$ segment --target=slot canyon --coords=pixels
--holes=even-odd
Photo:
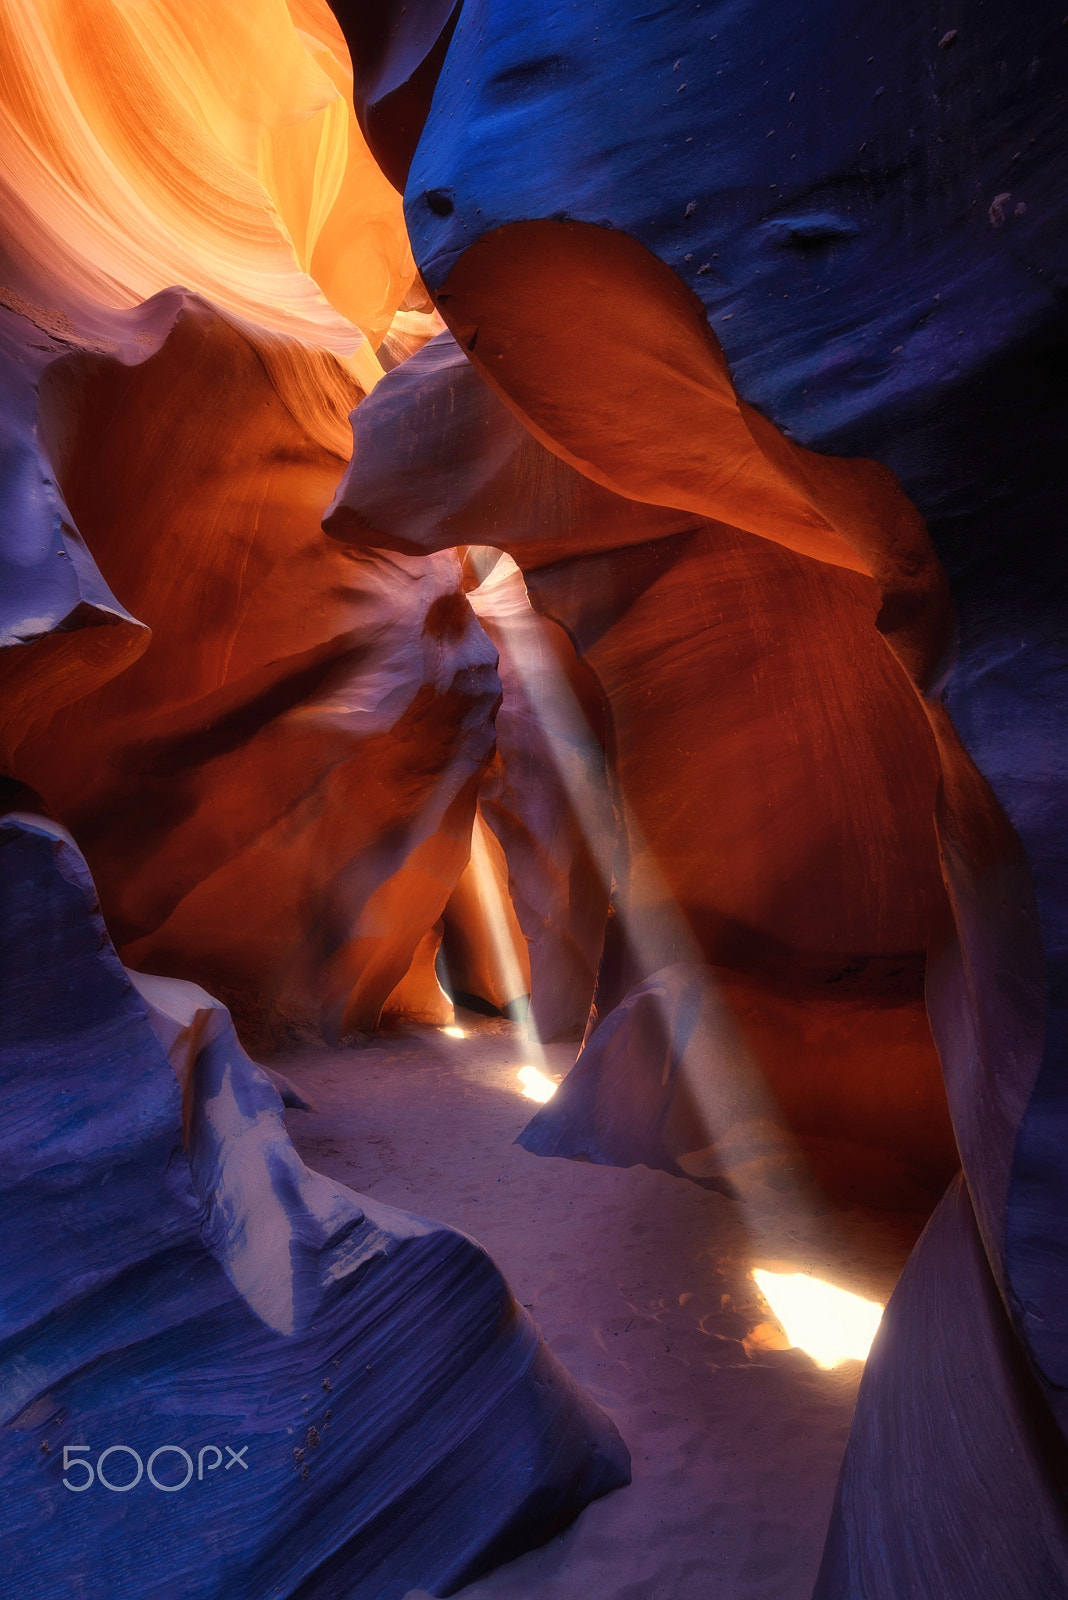
[[[1041,2],[756,7],[751,0],[579,0],[0,0],[0,514],[0,966],[3,1544],[21,1600],[1048,1600],[1068,1595],[1067,559],[1062,538],[1068,287],[1064,130],[1068,21]]]

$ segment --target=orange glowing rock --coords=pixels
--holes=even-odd
[[[500,843],[488,827],[480,812],[476,812],[472,834],[471,857],[445,909],[444,958],[452,993],[484,1001],[501,1011],[525,1001],[531,992],[531,967],[528,951],[510,893],[508,865]]]
[[[405,975],[393,989],[382,1007],[381,1018],[448,1027],[455,1024],[455,1009],[451,998],[442,988],[437,975],[436,965],[444,923],[440,919],[423,937],[416,949]]]
[[[343,549],[322,536],[318,519],[343,465],[344,418],[360,392],[334,356],[254,332],[188,296],[165,297],[172,328],[153,355],[133,366],[110,355],[73,354],[51,364],[41,384],[42,434],[73,515],[102,571],[153,635],[140,661],[69,709],[33,725],[19,749],[17,771],[84,843],[111,929],[130,965],[193,979],[232,1003],[247,1032],[268,1038],[283,1022],[337,1033],[371,1027],[441,912],[466,862],[479,775],[493,748],[492,714],[499,692],[493,650],[462,593],[459,562],[449,551],[426,561]]]
[[[920,1212],[930,1205],[952,1168],[952,1140],[922,1004],[908,994],[895,1001],[852,993],[847,997],[707,965],[681,963],[661,969],[633,987],[596,1028],[556,1096],[520,1135],[519,1143],[537,1153],[625,1166],[641,1162],[742,1198],[751,1213],[766,1203],[768,1191],[791,1193],[803,1207],[814,1185],[844,1203],[877,1203]]]
[[[374,354],[416,278],[399,199],[368,153],[351,105],[351,67],[344,41],[325,3],[264,0],[222,9],[206,0],[145,0],[134,7],[115,0],[14,0],[0,11],[0,135],[6,155],[1,192],[17,289],[36,284],[46,302],[128,307],[178,283],[265,328],[297,335],[348,360],[366,386],[382,373]]]
[[[626,859],[596,1005],[601,1020],[639,983],[682,957],[720,968],[723,989],[780,1114],[798,1135],[822,1141],[809,1157],[828,1187],[853,1195],[915,1198],[916,1183],[936,1194],[956,1165],[956,1151],[922,996],[926,948],[948,916],[933,828],[938,773],[934,743],[920,705],[875,628],[877,597],[872,580],[722,526],[706,525],[685,536],[534,571],[528,577],[538,605],[566,626],[602,685],[611,710],[616,781],[623,796]],[[615,1053],[636,1062],[650,1052],[636,1034]],[[681,1028],[674,989],[668,991],[662,1030]],[[558,1121],[567,1114],[562,1095],[551,1106]]]
[[[932,826],[937,774],[934,745],[921,710],[874,628],[877,599],[871,579],[819,563],[723,525],[705,524],[687,536],[534,571],[529,579],[537,604],[566,626],[601,684],[611,707],[618,782],[627,802],[631,879],[654,921],[661,902],[683,906],[707,959],[826,983],[861,956],[868,982],[877,971],[910,966],[909,984],[917,985],[928,933],[945,905]],[[846,972],[840,980],[849,988],[860,974]]]
[[[3,765],[72,825],[93,860],[107,917],[130,962],[198,979],[231,997],[243,1025],[268,1036],[284,1019],[334,1032],[372,1027],[436,922],[466,861],[477,775],[492,747],[493,651],[462,597],[455,556],[419,563],[362,553],[354,560],[322,536],[318,522],[351,447],[348,412],[384,372],[442,326],[416,280],[398,196],[371,158],[351,106],[351,66],[342,34],[322,0],[258,0],[237,12],[195,2],[16,1],[0,13],[0,135],[6,147],[0,317],[12,340],[10,413],[35,503],[66,530],[30,574],[47,601],[20,603],[0,654]],[[449,1003],[415,972],[391,1003],[436,1018]],[[28,527],[21,499],[11,525]]]
[[[699,299],[670,268],[624,231],[583,223],[540,220],[512,224],[482,236],[460,255],[437,295],[446,322],[483,376],[548,449],[604,487],[638,501],[715,518],[807,556],[875,578],[880,596],[879,626],[915,682],[927,689],[946,668],[952,630],[950,592],[922,518],[889,470],[875,461],[825,456],[797,445],[737,394],[727,362]]]
[[[326,524],[336,535],[428,550],[462,538],[494,540],[521,564],[534,608],[563,629],[604,701],[614,816],[607,826],[581,819],[603,883],[616,880],[591,1021],[602,1025],[640,984],[675,966],[714,968],[782,1117],[804,1138],[823,1139],[813,1163],[834,1177],[836,1144],[847,1189],[870,1172],[874,1191],[943,1181],[957,1161],[939,1068],[922,1004],[926,946],[946,925],[947,908],[933,826],[939,772],[934,740],[920,701],[879,633],[880,592],[870,575],[709,518],[620,497],[538,444],[444,338],[386,377],[355,415],[356,452]],[[534,810],[532,772],[521,760],[530,728],[506,744],[511,676],[507,638],[474,591],[474,601],[502,651],[501,774]],[[547,815],[527,830],[538,841],[541,882],[553,828]],[[624,1063],[658,1051],[642,1033],[614,1053]],[[685,1026],[668,985],[661,1033]],[[669,1152],[671,1161],[708,1143],[697,1128]],[[546,1110],[545,1122],[567,1117],[566,1086]],[[559,407],[578,426],[569,389]],[[520,893],[524,876],[509,859],[512,880]]]

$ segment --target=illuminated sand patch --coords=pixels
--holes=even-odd
[[[754,1268],[753,1277],[793,1347],[803,1349],[820,1367],[831,1368],[849,1359],[865,1361],[883,1314],[883,1306],[803,1273],[783,1274]]]
[[[517,1076],[522,1087],[521,1092],[524,1097],[542,1103],[548,1101],[556,1092],[557,1084],[533,1065],[526,1065],[518,1070]]]

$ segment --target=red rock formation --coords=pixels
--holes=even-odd
[[[876,597],[869,579],[793,554],[732,528],[710,524],[651,546],[590,556],[529,575],[536,602],[568,627],[604,690],[611,709],[616,775],[627,806],[631,875],[653,922],[681,905],[707,959],[825,983],[860,977],[842,970],[861,959],[870,979],[922,953],[943,899],[932,825],[936,778],[934,747],[921,712],[875,631]],[[664,955],[670,955],[671,931],[664,924]]]
[[[938,1065],[922,1004],[927,941],[946,914],[933,828],[937,773],[934,745],[919,706],[875,629],[876,599],[871,581],[719,525],[691,534],[531,572],[536,602],[568,627],[607,696],[629,867],[617,896],[617,969],[606,963],[598,993],[598,1015],[605,1018],[635,983],[681,959],[717,967],[714,985],[734,1012],[770,1099],[797,1134],[823,1142],[811,1153],[824,1179],[835,1179],[826,1144],[841,1141],[839,1189],[904,1195],[926,1181],[935,1193],[957,1160]],[[563,1093],[538,1115],[547,1124],[567,1116]],[[626,1051],[637,1062],[647,1049],[635,1036]]]
[[[158,353],[133,366],[105,356],[73,355],[51,365],[42,386],[42,431],[65,493],[101,569],[154,636],[137,666],[31,731],[20,748],[18,770],[83,842],[113,931],[131,965],[191,978],[231,1001],[246,1027],[272,1027],[283,1017],[335,1033],[371,1027],[464,869],[479,773],[492,748],[492,711],[499,692],[492,651],[461,591],[459,561],[447,552],[428,561],[344,550],[321,536],[318,517],[342,466],[335,440],[344,411],[359,395],[336,361],[294,344],[267,343],[198,302],[186,299]]]
[[[736,394],[722,351],[697,297],[643,245],[620,230],[546,220],[516,223],[482,236],[458,257],[437,295],[452,328],[484,376],[552,451],[597,481],[641,500],[725,518],[778,545],[873,577],[876,621],[938,744],[937,840],[952,916],[937,915],[927,931],[939,954],[932,1003],[956,1137],[975,1196],[977,1219],[997,1274],[1005,1239],[1005,1208],[1019,1127],[1043,1063],[1045,962],[1035,892],[1020,842],[937,697],[949,664],[953,617],[949,587],[922,518],[891,472],[875,461],[834,457],[800,447]]]
[[[230,17],[208,5],[59,3],[43,8],[15,3],[0,18],[0,127],[6,150],[0,290],[11,473],[3,490],[6,612],[0,642],[3,766],[85,837],[110,923],[131,962],[198,978],[233,998],[244,1027],[268,1033],[285,1019],[334,1031],[370,1027],[418,950],[421,955],[394,1005],[434,1017],[449,1014],[424,943],[466,861],[477,775],[492,746],[493,652],[463,599],[455,556],[419,563],[361,552],[354,560],[323,539],[318,523],[349,450],[348,411],[385,370],[441,326],[416,279],[398,196],[373,161],[351,106],[351,66],[340,29],[320,0],[261,0]]]
[[[944,1179],[957,1161],[938,1066],[922,1007],[926,945],[947,919],[933,824],[938,771],[933,739],[918,699],[878,634],[879,594],[872,578],[723,523],[613,495],[538,446],[442,340],[383,381],[355,416],[355,456],[327,524],[332,531],[410,549],[490,536],[521,563],[535,608],[563,625],[604,697],[611,771],[622,831],[614,842],[595,838],[599,869],[617,884],[596,995],[596,1018],[606,1019],[636,984],[679,962],[713,967],[761,1072],[762,1090],[799,1135],[839,1146],[845,1188],[898,1196]],[[538,1117],[547,1125],[567,1111],[564,1091]],[[833,1177],[836,1162],[812,1147],[820,1171]],[[449,449],[464,465],[447,475],[443,462]],[[397,426],[409,407],[413,426]]]
[[[667,266],[628,234],[586,224],[541,221],[515,224],[482,237],[461,255],[436,297],[450,327],[481,373],[546,446],[595,481],[633,499],[715,518],[817,559],[875,577],[880,591],[880,626],[916,681],[926,686],[945,666],[952,620],[947,585],[921,518],[889,471],[874,462],[821,456],[794,444],[736,394],[730,371],[700,301]],[[621,404],[621,396],[641,396],[641,404]]]

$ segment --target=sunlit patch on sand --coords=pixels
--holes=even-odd
[[[775,1316],[782,1325],[791,1346],[802,1349],[820,1366],[829,1368],[849,1359],[866,1360],[883,1312],[881,1305],[803,1273],[784,1274],[754,1268],[753,1277]]]
[[[465,1032],[462,1027],[454,1025],[448,1025],[443,1027],[439,1030],[448,1037],[456,1039],[465,1039]]]
[[[533,1065],[526,1065],[518,1070],[517,1076],[522,1087],[521,1092],[524,1097],[542,1103],[548,1101],[556,1092],[557,1084]]]

